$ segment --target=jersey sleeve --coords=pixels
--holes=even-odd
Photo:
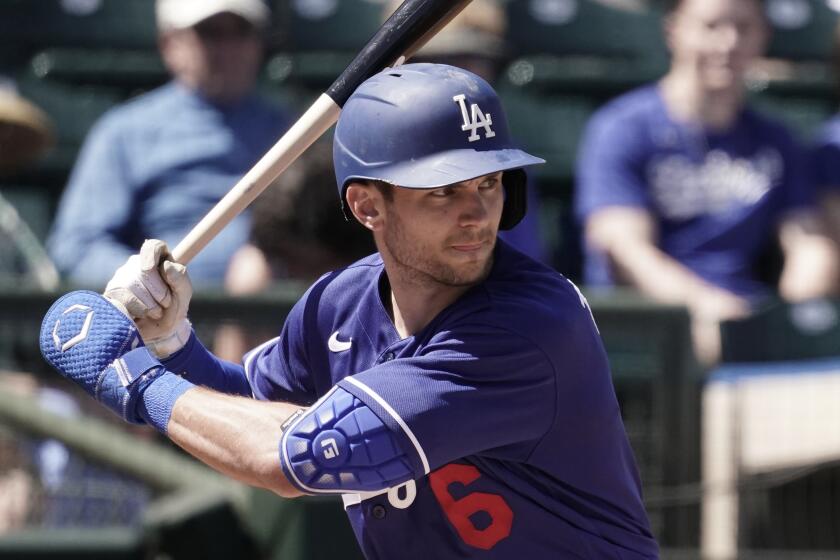
[[[818,134],[815,142],[810,148],[808,153],[807,166],[810,172],[809,177],[817,188],[822,191],[827,188],[833,190],[840,188],[840,139],[840,122],[835,118],[824,125]]]
[[[220,359],[208,351],[198,339],[194,331],[183,348],[171,356],[161,361],[167,369],[182,376],[193,384],[208,387],[220,392],[245,396],[251,394],[242,366]]]
[[[393,432],[403,435],[403,449],[413,449],[417,460],[412,462],[424,470],[415,474],[420,476],[456,459],[475,454],[523,460],[530,454],[554,421],[556,410],[555,374],[548,359],[535,345],[515,334],[482,326],[466,327],[455,334],[450,331],[437,334],[421,355],[389,361],[340,381],[338,385],[367,405]]]
[[[599,209],[611,206],[623,206],[648,208],[650,204],[644,176],[643,162],[638,152],[642,130],[638,122],[607,107],[594,115],[587,125],[578,155],[576,172],[575,211],[579,219],[583,220]]]
[[[782,135],[781,154],[784,164],[783,179],[784,197],[782,211],[813,207],[815,203],[815,185],[806,168],[807,156],[805,150],[790,133],[784,130]]]
[[[280,401],[303,405],[310,405],[318,399],[309,377],[310,370],[306,353],[304,317],[308,298],[306,293],[295,305],[287,317],[280,335],[251,350],[243,358],[246,377],[254,397],[261,400]]]

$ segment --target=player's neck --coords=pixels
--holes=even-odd
[[[385,306],[401,338],[406,338],[417,333],[427,326],[438,314],[455,301],[468,290],[470,286],[445,286],[440,284],[432,285],[398,279],[399,274],[388,274],[389,286],[384,287],[381,294]]]
[[[709,91],[703,88],[698,79],[692,73],[673,70],[660,81],[660,90],[668,113],[675,121],[699,124],[713,130],[726,130],[733,124],[742,107],[744,92],[741,85],[715,91]]]

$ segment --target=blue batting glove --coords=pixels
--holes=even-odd
[[[148,423],[165,433],[175,400],[193,385],[167,370],[145,347],[135,324],[120,310],[99,294],[88,291],[76,291],[63,296],[52,305],[41,324],[40,349],[46,361],[65,377],[73,381],[94,398],[129,423]]]

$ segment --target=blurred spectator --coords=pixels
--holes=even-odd
[[[174,78],[170,83],[108,112],[93,128],[82,149],[61,203],[48,246],[61,272],[77,283],[104,285],[118,266],[137,250],[145,238],[164,239],[173,248],[210,209],[273,144],[288,126],[284,114],[253,94],[262,61],[264,32],[269,20],[268,7],[260,0],[217,0],[209,3],[192,0],[158,0],[156,4],[160,54]],[[221,284],[232,254],[248,240],[249,218],[247,212],[234,220],[192,261],[190,271],[196,285]]]
[[[35,161],[53,142],[52,124],[47,116],[37,107],[19,95],[12,79],[0,76],[0,173],[5,175],[15,171]]]
[[[447,64],[467,69],[494,85],[509,60],[510,49],[505,39],[507,28],[506,14],[499,0],[474,0],[457,16],[412,57],[412,62],[427,62]],[[518,225],[511,230],[499,232],[499,236],[519,250],[548,265],[551,259],[542,236],[539,218],[540,195],[534,178],[529,174],[528,201],[529,211]],[[403,2],[392,0],[385,5],[383,15],[388,16]]]
[[[36,490],[36,477],[32,475],[34,469],[24,444],[12,431],[7,431],[0,425],[0,535],[15,532],[25,527],[33,514],[32,496]],[[13,374],[0,370],[0,387],[6,390],[26,395],[32,393],[36,386],[36,381],[30,375]]]
[[[586,248],[585,279],[590,286],[627,284],[658,300],[687,306],[692,314],[697,355],[706,364],[718,360],[720,349],[719,321],[746,316],[757,302],[774,292],[772,287],[760,281],[754,266],[777,233],[785,263],[776,289],[786,299],[799,300],[831,292],[837,275],[835,254],[813,205],[811,187],[804,177],[803,155],[786,129],[780,124],[745,107],[743,77],[750,63],[763,53],[769,34],[761,0],[677,0],[669,5],[663,27],[672,57],[670,70],[660,82],[623,95],[597,112],[589,123],[580,152],[577,171],[576,212],[583,223]]]
[[[329,142],[318,142],[289,167],[254,203],[250,242],[235,253],[226,277],[225,286],[227,292],[233,295],[248,295],[268,291],[280,280],[299,281],[301,286],[307,285],[325,273],[348,265],[376,251],[370,234],[357,223],[347,221],[342,217],[336,193],[331,146]],[[218,329],[213,351],[222,358],[238,362],[247,350],[276,335],[274,330],[258,333],[250,326],[248,330],[249,339],[237,326],[226,326]]]
[[[828,230],[836,245],[840,247],[840,114],[836,114],[825,123],[818,132],[811,154],[810,168],[813,174],[813,179],[818,191],[820,204],[825,216]],[[834,74],[836,81],[840,75],[840,23],[834,32],[834,42],[831,58]],[[837,101],[840,101],[840,80],[835,93]]]
[[[31,164],[49,148],[53,141],[53,127],[47,116],[37,107],[19,95],[12,80],[0,75],[0,187],[4,187],[6,178]],[[45,289],[55,288],[58,283],[58,272],[36,236],[19,214],[17,210],[4,196],[0,195],[0,280],[18,283],[22,280]]]

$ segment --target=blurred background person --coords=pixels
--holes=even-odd
[[[235,253],[225,278],[225,291],[231,295],[240,296],[269,292],[281,282],[294,283],[303,288],[325,273],[348,265],[377,251],[366,229],[343,218],[335,194],[336,189],[330,142],[322,141],[312,146],[277,179],[252,205],[252,226],[249,242]],[[259,330],[249,326],[247,334],[235,324],[218,328],[213,350],[224,359],[239,362],[245,351],[277,335],[276,329]]]
[[[115,269],[148,238],[164,239],[173,248],[274,143],[287,128],[288,119],[282,111],[253,94],[263,58],[263,34],[269,22],[269,10],[261,0],[221,0],[207,3],[193,0],[158,0],[156,6],[160,53],[173,81],[108,112],[92,129],[82,149],[60,204],[47,245],[61,273],[77,284],[104,285]],[[249,218],[247,212],[234,220],[191,262],[191,275],[196,285],[221,285],[232,254],[248,240]]]
[[[824,215],[828,231],[837,248],[840,248],[840,112],[823,124],[817,132],[811,153],[810,164],[814,184],[817,188],[819,202]],[[834,30],[834,43],[830,57],[834,72],[836,87],[836,101],[840,102],[840,83],[837,78],[840,74],[840,23]]]
[[[414,55],[410,61],[447,64],[463,68],[476,74],[495,86],[500,74],[510,60],[511,50],[505,39],[507,28],[507,18],[503,5],[497,0],[474,0],[468,6]],[[551,264],[551,258],[543,238],[539,216],[540,196],[535,180],[529,174],[528,195],[528,212],[523,220],[511,230],[500,232],[499,237],[529,256],[546,264]],[[384,7],[383,21],[403,2],[399,0],[390,0]]]
[[[4,186],[5,179],[37,161],[54,142],[53,124],[42,110],[20,95],[12,79],[0,75],[0,189]],[[29,285],[34,285],[44,289],[53,289],[58,285],[59,277],[57,270],[39,240],[11,202],[0,194],[0,283],[18,284],[23,280]]]
[[[804,156],[785,126],[746,107],[743,77],[751,63],[763,54],[770,32],[760,0],[676,0],[668,5],[663,26],[671,56],[670,69],[661,81],[620,96],[595,113],[588,126],[579,153],[576,182],[576,212],[584,227],[585,281],[590,286],[628,285],[661,302],[686,305],[692,316],[696,352],[703,363],[715,363],[720,353],[719,321],[747,316],[757,303],[775,292],[792,302],[831,293],[837,278],[837,258],[813,204],[812,190],[805,178]],[[762,282],[756,271],[757,262],[776,236],[785,260],[776,287]]]

